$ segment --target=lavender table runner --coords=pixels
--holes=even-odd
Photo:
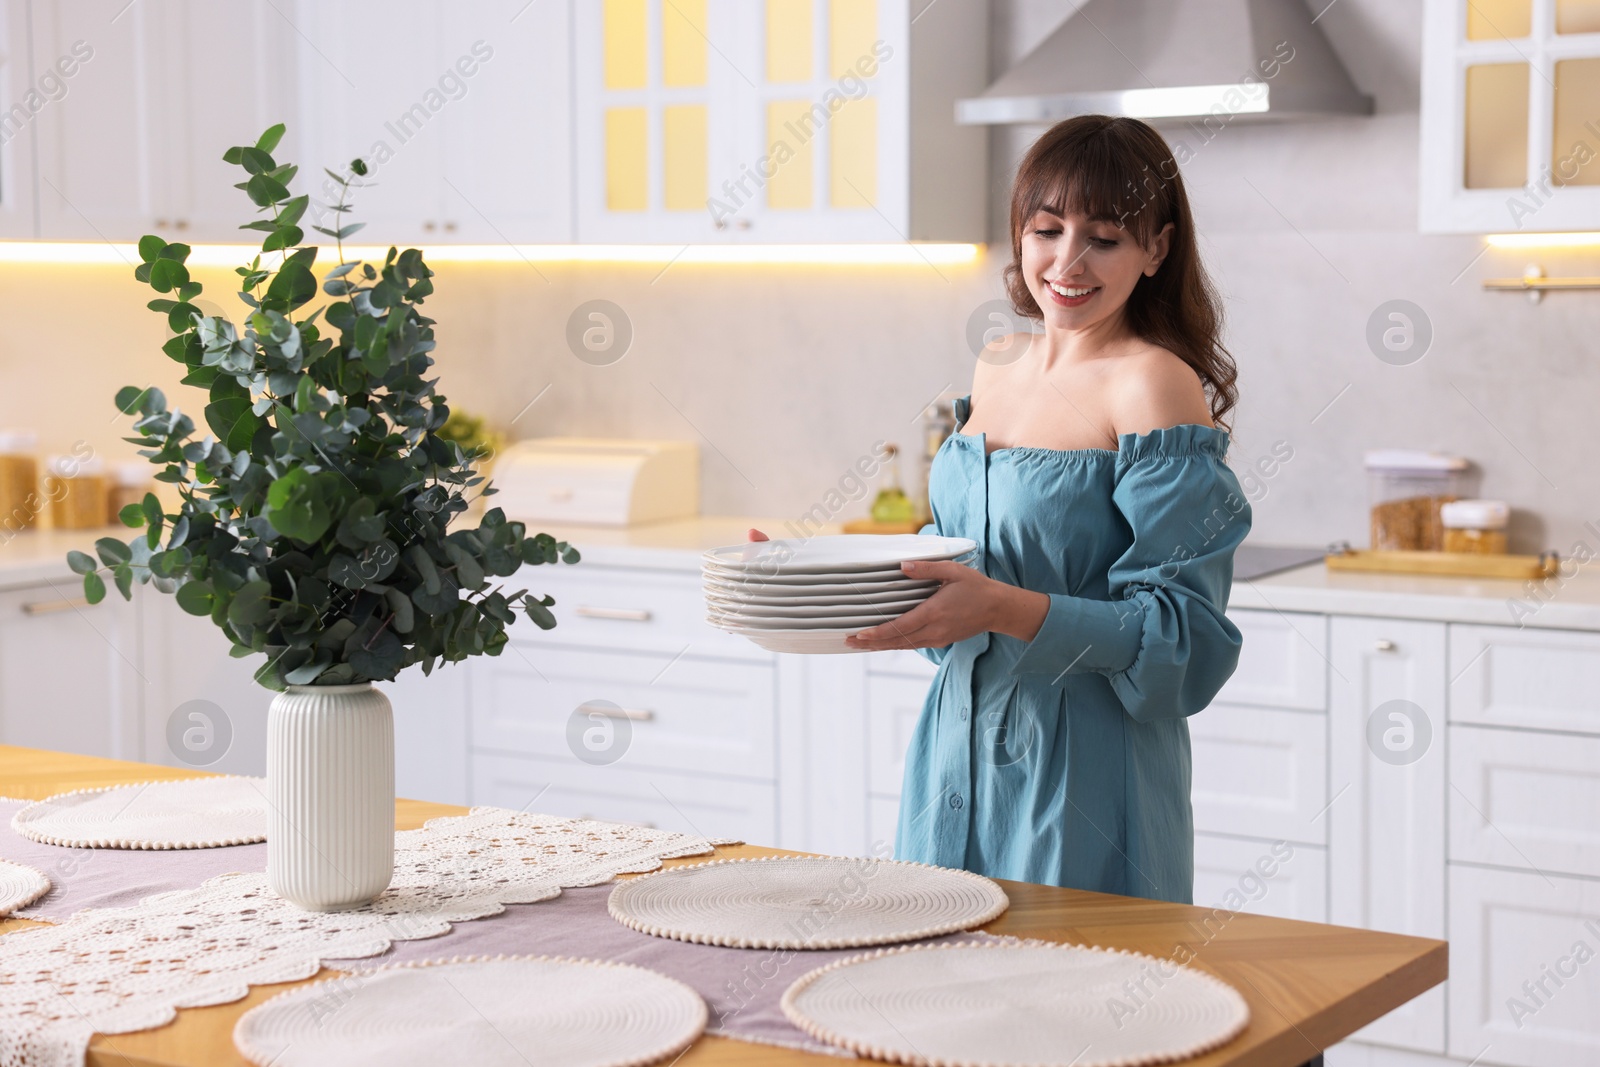
[[[738,949],[692,944],[635,932],[610,918],[605,905],[613,884],[565,889],[559,897],[533,904],[512,904],[500,915],[456,924],[448,935],[422,940],[397,942],[385,955],[356,960],[326,959],[327,966],[342,968],[473,955],[519,954],[554,955],[627,962],[682,980],[702,995],[712,1014],[709,1031],[740,1039],[848,1056],[848,1052],[819,1044],[786,1020],[778,1005],[783,991],[802,975],[860,950],[804,951]],[[49,875],[54,887],[50,894],[17,915],[47,921],[63,919],[85,907],[129,907],[150,894],[196,887],[210,877],[230,872],[264,872],[267,846],[261,844],[197,850],[162,851],[66,848],[33,842],[12,831],[9,820],[27,802],[0,799],[0,858],[31,865]],[[998,939],[984,933],[952,934],[918,943]],[[330,1007],[335,1006],[342,994],[337,984],[330,986]]]

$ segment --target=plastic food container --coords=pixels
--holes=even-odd
[[[37,437],[32,431],[20,430],[0,430],[0,530],[6,535],[17,532],[34,524],[42,504],[37,495],[38,488]]]
[[[1443,504],[1440,509],[1445,551],[1487,554],[1504,554],[1507,550],[1507,527],[1509,519],[1509,508],[1505,501],[1474,499],[1456,501]]]
[[[102,460],[68,455],[52,456],[48,461],[43,494],[49,501],[49,514],[52,528],[65,530],[94,529],[108,525],[109,484]]]
[[[1371,513],[1371,548],[1375,550],[1443,550],[1444,538],[1440,509],[1443,504],[1474,496],[1477,479],[1466,458],[1435,452],[1396,449],[1371,451],[1365,454]]]
[[[114,483],[111,488],[108,509],[108,520],[115,523],[121,510],[129,504],[139,504],[152,487],[152,465],[143,459],[118,463],[114,469]]]

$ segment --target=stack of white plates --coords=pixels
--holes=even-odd
[[[932,594],[939,582],[906,578],[900,565],[907,560],[946,560],[966,563],[972,560],[977,545],[970,539],[919,535],[844,535],[804,539],[755,542],[710,550],[703,557],[703,578],[710,623],[720,629],[745,636],[761,647],[778,652],[839,653],[854,651],[843,643],[846,636],[900,617]]]

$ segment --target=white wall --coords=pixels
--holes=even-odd
[[[1585,432],[1600,399],[1600,367],[1592,337],[1600,296],[1556,293],[1535,307],[1519,295],[1482,292],[1481,278],[1520,274],[1527,253],[1487,252],[1478,237],[1419,236],[1415,231],[1420,0],[1340,0],[1319,20],[1360,86],[1377,97],[1377,116],[1309,124],[1231,125],[1186,168],[1206,261],[1227,298],[1228,341],[1241,369],[1233,461],[1242,467],[1286,440],[1295,452],[1255,505],[1255,536],[1263,541],[1366,544],[1366,488],[1359,458],[1371,446],[1414,446],[1459,451],[1482,464],[1484,495],[1506,497],[1519,512],[1513,548],[1572,547],[1587,520],[1600,521],[1600,485]],[[515,437],[547,432],[699,438],[704,452],[705,511],[802,515],[880,438],[918,449],[918,412],[939,391],[971,381],[962,328],[977,304],[1000,295],[998,260],[971,267],[792,267],[439,265],[438,294],[426,307],[438,319],[444,391],[458,403],[506,424],[547,384],[550,390],[512,427]],[[0,266],[0,426],[33,425],[57,450],[84,436],[104,450],[122,450],[110,397],[121,384],[176,379],[157,347],[165,334],[128,268]],[[576,360],[563,341],[567,317],[580,302],[599,297],[621,304],[636,329],[632,350],[616,365],[596,368]],[[1372,355],[1363,336],[1372,309],[1394,297],[1421,304],[1436,330],[1431,351],[1411,367],[1387,366]],[[1050,0],[994,0],[994,64],[1007,64],[1055,27],[1065,6]],[[1011,166],[1037,131],[1018,127],[993,133],[994,256],[1008,253],[1004,206]],[[1550,274],[1600,273],[1594,253],[1539,253]],[[226,271],[209,271],[207,296],[225,304]]]

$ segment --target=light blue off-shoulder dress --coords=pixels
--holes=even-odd
[[[984,435],[961,433],[972,409],[966,396],[956,402],[957,431],[943,443],[930,469],[930,498],[934,520],[923,532],[971,538],[980,546],[977,566],[992,578],[1050,595],[1048,615],[1032,642],[986,632],[945,647],[920,650],[939,666],[909,746],[897,830],[895,858],[965,869],[995,877],[1186,903],[1192,902],[1193,866],[1190,742],[1186,718],[1204,709],[1236,668],[1242,635],[1224,614],[1232,579],[1232,554],[1251,526],[1251,508],[1225,459],[1229,434],[1194,423],[1120,436],[1117,449],[1000,448],[987,453]]]

